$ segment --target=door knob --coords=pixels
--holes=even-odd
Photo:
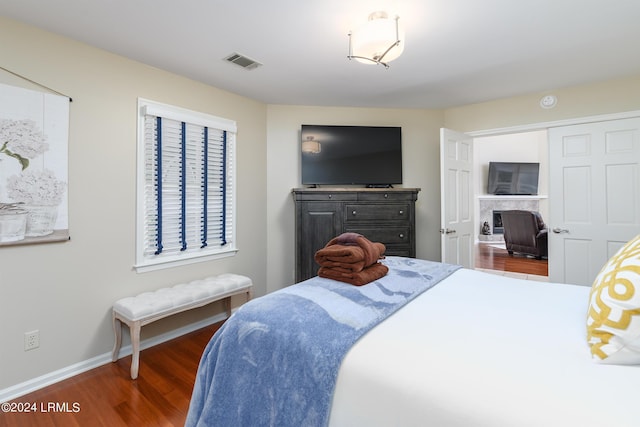
[[[453,229],[449,229],[447,228],[445,229],[440,229],[440,233],[443,234],[451,234],[456,232],[457,231]]]
[[[557,234],[569,233],[569,230],[565,229],[557,228],[558,227],[554,228],[553,227],[552,231]]]

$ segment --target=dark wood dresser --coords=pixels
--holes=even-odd
[[[374,242],[380,242],[386,245],[386,255],[416,257],[415,220],[415,203],[419,188],[300,188],[292,190],[295,206],[295,263],[296,267],[295,280],[299,282],[317,275],[318,266],[314,260],[315,252],[323,247],[332,238],[345,232],[357,232]]]

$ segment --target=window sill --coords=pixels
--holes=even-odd
[[[235,256],[239,249],[230,249],[226,251],[213,254],[193,256],[183,258],[177,257],[177,258],[147,261],[134,265],[134,268],[137,273],[142,273],[188,265],[201,262],[215,260]]]

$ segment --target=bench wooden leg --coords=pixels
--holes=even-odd
[[[115,310],[112,315],[112,320],[115,338],[115,341],[112,353],[112,362],[116,362],[118,359],[120,349],[122,340],[122,322],[116,317]]]
[[[223,300],[223,307],[226,313],[228,319],[231,316],[232,312],[232,296],[229,296]],[[247,302],[251,300],[252,298],[252,290],[250,287],[250,289],[246,291],[246,298]]]
[[[226,313],[227,318],[228,318],[232,315],[231,297],[228,297],[223,299],[223,307]]]
[[[140,341],[140,335],[141,325],[139,321],[135,321],[130,325],[130,329],[132,348],[131,376],[132,379],[136,379],[138,375],[139,365]]]

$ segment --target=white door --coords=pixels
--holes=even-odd
[[[441,254],[442,262],[461,265],[468,268],[474,268],[474,246],[473,193],[472,185],[473,179],[473,138],[468,135],[442,128],[440,138],[441,182]]]
[[[590,286],[603,265],[624,243],[640,233],[640,118],[626,119],[554,128],[549,128],[549,188],[550,213],[549,236],[549,281]]]

